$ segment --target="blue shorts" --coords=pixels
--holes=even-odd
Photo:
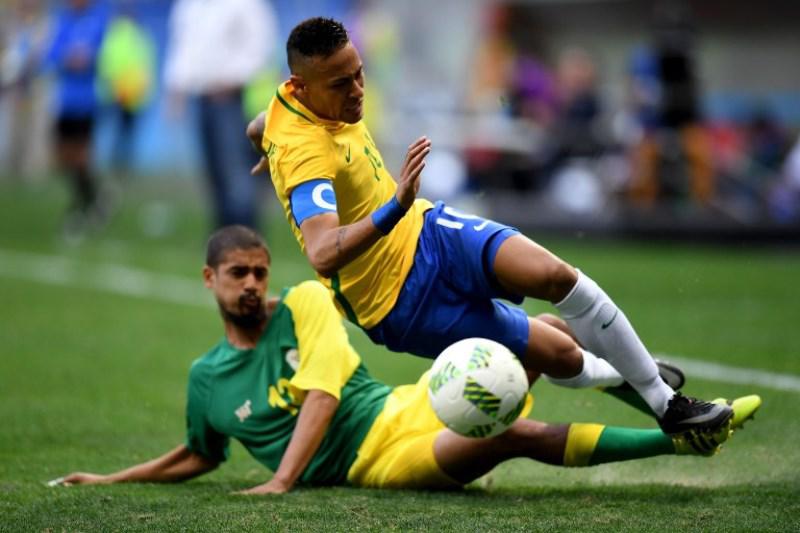
[[[506,239],[520,233],[515,229],[477,216],[460,213],[438,201],[434,208],[426,212],[413,264],[393,308],[381,322],[366,332],[373,342],[386,345],[391,351],[406,352],[433,359],[445,348],[456,341],[471,337],[482,337],[494,340],[506,346],[519,356],[524,356],[527,348],[529,327],[526,313],[522,309],[509,306],[497,298],[503,298],[518,304],[523,301],[523,296],[506,293],[497,282],[493,270],[493,264],[498,249]]]

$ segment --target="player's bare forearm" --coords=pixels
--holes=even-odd
[[[186,480],[208,472],[216,468],[219,464],[209,460],[200,455],[190,451],[184,444],[179,446],[157,458],[108,475],[101,475],[78,472],[71,474],[53,484],[71,485],[78,484],[107,484],[123,482],[177,482]]]
[[[286,492],[291,489],[302,474],[319,448],[331,421],[339,405],[339,401],[334,396],[319,390],[310,390],[307,395],[302,405],[292,437],[272,480],[266,483],[243,492],[243,494],[261,494]]]
[[[331,277],[340,269],[358,257],[377,241],[384,236],[369,216],[350,225],[340,226],[338,216],[333,213],[325,213],[307,219],[300,225],[306,248],[306,254],[313,268],[323,277]]]

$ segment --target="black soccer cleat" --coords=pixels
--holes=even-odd
[[[657,420],[664,434],[675,435],[689,431],[713,432],[718,430],[733,417],[733,409],[729,406],[708,402],[676,393],[670,400],[664,416]]]
[[[686,380],[683,371],[675,365],[657,359],[654,360],[658,368],[659,375],[666,384],[675,391],[681,390]],[[615,387],[606,387],[606,392],[610,392],[610,389],[616,389],[620,391],[633,390],[633,387],[626,381],[620,385]]]
[[[656,359],[654,359],[658,368],[659,374],[663,381],[675,391],[681,390],[686,380],[683,371],[675,365]]]

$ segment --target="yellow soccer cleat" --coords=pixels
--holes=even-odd
[[[756,395],[750,395],[730,400],[723,398],[719,398],[712,401],[712,403],[722,405],[727,405],[732,408],[734,413],[731,422],[731,430],[738,430],[742,428],[745,421],[753,419],[756,411],[758,410],[762,403],[760,396]]]
[[[697,455],[709,457],[714,455],[720,451],[722,444],[728,440],[733,433],[732,426],[732,421],[728,420],[718,429],[713,432],[692,430],[671,436],[675,449],[676,455]]]

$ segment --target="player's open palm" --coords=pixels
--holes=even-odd
[[[396,195],[399,202],[403,208],[407,209],[411,207],[419,190],[421,173],[425,165],[425,158],[430,151],[431,141],[423,136],[416,140],[409,148],[405,160],[401,169]]]
[[[64,486],[108,483],[106,476],[96,474],[80,472],[76,472],[68,475],[61,479],[59,484]]]

